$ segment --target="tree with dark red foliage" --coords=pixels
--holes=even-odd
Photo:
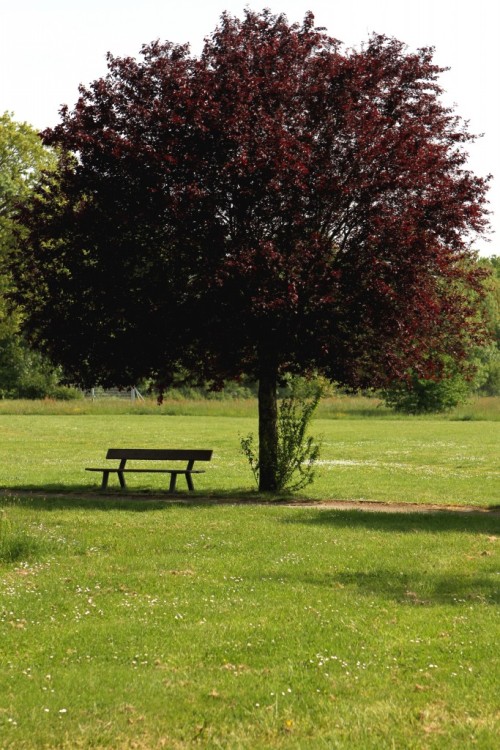
[[[410,53],[400,41],[375,35],[361,49],[346,51],[307,15],[302,25],[289,25],[285,16],[247,11],[242,21],[225,14],[198,58],[190,55],[188,47],[156,42],[142,48],[141,59],[108,57],[108,75],[84,88],[74,109],[62,108],[60,125],[44,133],[45,143],[61,151],[59,182],[47,184],[25,211],[23,222],[31,227],[30,242],[14,260],[18,299],[26,309],[26,327],[33,342],[50,354],[74,382],[128,385],[148,375],[163,388],[179,370],[216,385],[245,373],[259,380],[260,489],[274,490],[276,475],[276,388],[283,373],[319,372],[347,387],[384,386],[411,371],[439,378],[443,353],[465,362],[468,347],[480,333],[475,310],[481,275],[469,248],[472,237],[487,230],[486,181],[467,170],[466,144],[474,139],[461,119],[441,102],[438,80],[443,70],[434,64],[431,48]]]

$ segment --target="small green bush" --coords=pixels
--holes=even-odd
[[[290,395],[281,400],[278,418],[277,486],[277,491],[299,491],[314,482],[317,461],[320,453],[321,444],[307,434],[308,429],[321,397],[321,390],[318,386],[315,391],[305,396],[302,387],[292,381],[290,388]],[[252,433],[240,439],[241,448],[248,461],[257,484],[259,483],[259,463]]]

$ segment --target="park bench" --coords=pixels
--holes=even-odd
[[[87,471],[102,472],[102,480],[101,489],[107,489],[109,476],[113,473],[118,475],[119,483],[122,488],[126,488],[125,473],[163,473],[170,474],[169,492],[175,492],[177,476],[181,474],[185,476],[189,492],[194,490],[192,475],[205,472],[202,470],[193,468],[195,461],[210,461],[212,456],[212,450],[172,449],[117,448],[111,448],[107,451],[106,459],[114,459],[120,461],[119,465],[114,467],[86,468]],[[127,464],[128,460],[137,461],[187,461],[187,466],[183,468],[160,468],[150,467],[140,468],[136,467],[130,468]]]

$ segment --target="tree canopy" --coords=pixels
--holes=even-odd
[[[316,26],[310,12],[301,24],[289,24],[285,16],[247,10],[242,21],[225,13],[198,58],[186,46],[156,42],[143,46],[140,59],[108,57],[108,75],[81,89],[76,107],[61,110],[61,124],[44,133],[45,143],[62,152],[57,186],[52,182],[26,207],[23,219],[31,228],[29,243],[14,259],[18,299],[25,307],[28,334],[78,383],[130,384],[147,375],[164,388],[179,369],[214,384],[249,373],[259,380],[261,489],[273,489],[276,463],[276,384],[282,373],[317,371],[347,387],[382,386],[411,371],[438,377],[444,354],[460,362],[481,330],[475,313],[481,275],[469,249],[472,238],[487,229],[486,200],[487,180],[473,175],[467,167],[467,144],[474,139],[461,119],[441,102],[440,69],[433,61],[432,48],[409,52],[402,42],[376,34],[358,50],[348,50]]]

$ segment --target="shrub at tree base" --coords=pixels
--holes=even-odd
[[[316,465],[320,453],[321,445],[315,441],[313,437],[307,435],[307,431],[322,394],[319,390],[309,399],[300,395],[296,389],[292,389],[292,394],[282,400],[279,408],[278,425],[278,441],[276,483],[276,491],[286,490],[291,492],[303,489],[314,481]],[[254,434],[250,434],[240,439],[241,447],[248,460],[257,483],[259,486],[259,461],[254,446]]]

